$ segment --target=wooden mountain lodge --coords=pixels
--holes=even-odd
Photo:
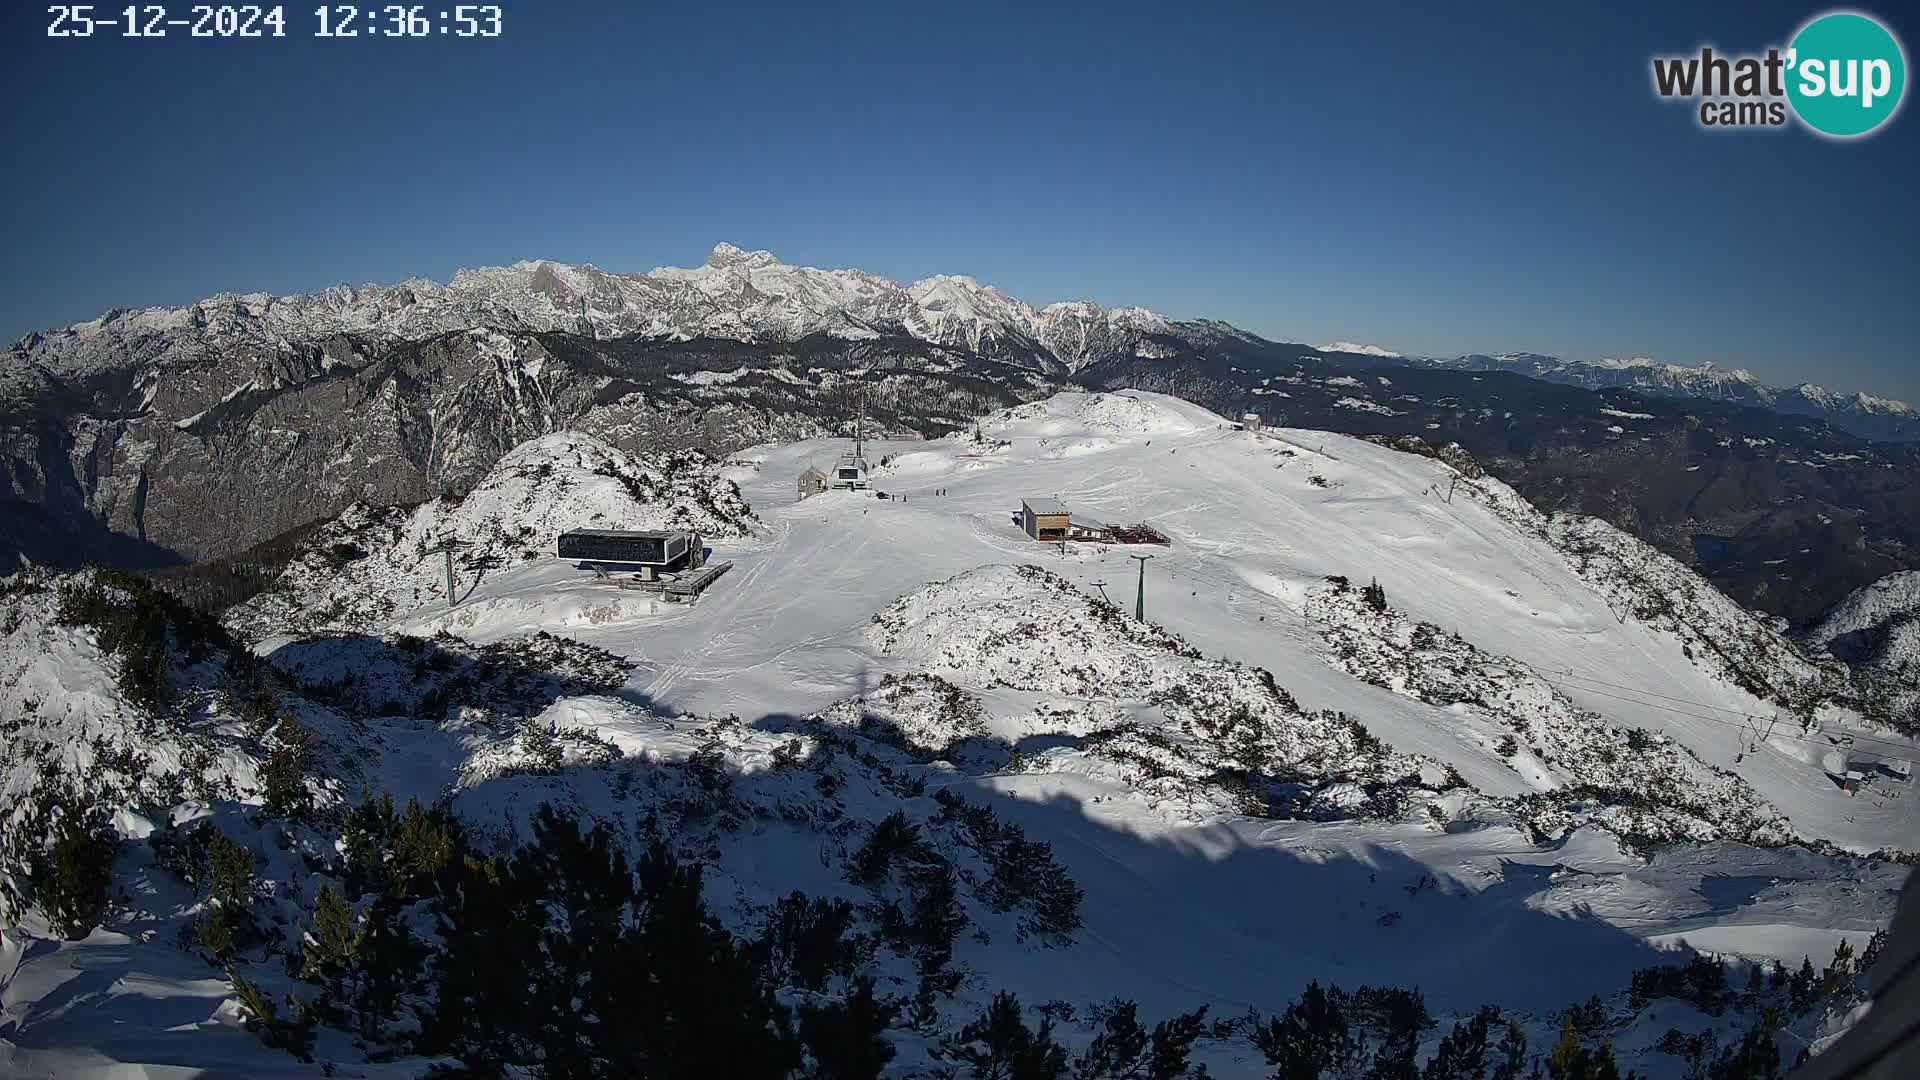
[[[1071,528],[1071,514],[1065,504],[1054,498],[1029,498],[1022,501],[1022,527],[1032,539],[1045,542],[1056,542],[1068,539]]]
[[[1105,523],[1084,515],[1073,514],[1059,499],[1034,497],[1024,499],[1018,517],[1019,524],[1029,537],[1037,541],[1055,543],[1066,541],[1109,543],[1166,545],[1170,542],[1165,535],[1145,524],[1121,525]]]

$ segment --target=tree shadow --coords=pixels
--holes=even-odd
[[[991,986],[1013,989],[1029,1001],[1097,1002],[1119,993],[1164,1012],[1209,1004],[1217,1014],[1282,1009],[1310,981],[1419,987],[1438,1008],[1466,1010],[1483,1003],[1545,1011],[1625,989],[1637,968],[1685,962],[1692,950],[1660,948],[1597,914],[1578,898],[1591,885],[1604,895],[1607,875],[1577,871],[1509,826],[1454,831],[1362,819],[1287,817],[1275,801],[1273,816],[1182,821],[1134,801],[1113,799],[1069,774],[995,773],[1014,755],[1085,745],[1085,739],[1059,734],[1029,736],[1011,745],[999,739],[962,739],[937,754],[889,739],[905,735],[888,719],[868,714],[858,732],[894,749],[898,765],[925,782],[925,796],[899,801],[909,807],[944,789],[991,808],[1002,821],[1020,825],[1029,839],[1043,841],[1086,893],[1076,945],[1063,954],[1024,945],[1003,934],[962,947],[963,960]],[[761,731],[800,734],[821,730],[820,721],[779,714],[753,723]],[[1719,903],[1675,883],[1673,901],[1710,917]],[[734,783],[761,783],[755,775],[739,775]],[[1621,873],[1631,875],[1638,864],[1624,860]]]
[[[449,710],[463,705],[511,715],[536,715],[564,697],[608,696],[666,715],[654,701],[626,684],[635,665],[605,650],[568,638],[540,632],[480,646],[445,633],[429,638],[400,634],[383,637],[357,633],[307,635],[274,648],[264,658],[303,696],[352,716],[421,716],[438,720]]]
[[[1141,816],[1126,823],[1096,817],[1082,797],[1063,792],[1041,799],[1013,798],[987,778],[954,778],[947,784],[1053,846],[1053,853],[1086,892],[1078,963],[1044,965],[1035,995],[1099,1001],[1126,985],[1126,994],[1168,1010],[1208,1003],[1217,1011],[1279,1010],[1313,979],[1345,985],[1395,985],[1422,990],[1437,1008],[1466,1009],[1488,1002],[1516,1009],[1548,1009],[1624,989],[1637,968],[1682,960],[1603,920],[1582,904],[1562,903],[1551,895],[1554,865],[1491,857],[1473,841],[1430,833],[1434,854],[1418,860],[1400,848],[1418,827],[1352,822],[1279,822],[1247,818],[1179,826]],[[1499,869],[1489,880],[1464,872],[1491,862]],[[1020,964],[1010,956],[982,967],[989,979],[997,963]]]

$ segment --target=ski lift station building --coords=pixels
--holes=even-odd
[[[835,467],[831,485],[834,489],[853,490],[866,490],[869,486],[869,466],[863,455],[858,451],[841,456]]]
[[[1092,541],[1109,541],[1115,538],[1115,527],[1083,515],[1075,515],[1058,498],[1023,498],[1020,516],[1020,525],[1032,539],[1044,542],[1057,542],[1067,540]]]
[[[1068,538],[1072,525],[1071,513],[1063,502],[1056,498],[1026,498],[1022,502],[1022,527],[1032,539],[1049,542],[1064,540]]]
[[[609,571],[638,571],[646,578],[657,573],[700,567],[705,559],[704,542],[698,534],[690,531],[640,531],[581,529],[560,534],[557,541],[557,557],[576,563],[579,568]]]

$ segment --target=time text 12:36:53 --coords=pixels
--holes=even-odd
[[[115,11],[106,5],[50,5],[48,37],[81,38],[108,35],[135,38],[193,37],[204,38],[287,38],[290,27],[285,5],[182,5],[134,4]],[[503,34],[503,8],[499,5],[462,4],[372,5],[333,4],[313,9],[310,36],[322,38],[495,38]]]

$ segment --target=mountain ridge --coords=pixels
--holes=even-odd
[[[1663,362],[1643,355],[1625,359],[1605,358],[1592,362],[1572,361],[1547,354],[1522,352],[1495,354],[1469,354],[1453,358],[1421,357],[1410,361],[1420,366],[1473,371],[1508,371],[1547,381],[1593,389],[1624,388],[1646,395],[1702,399],[1758,406],[1783,414],[1824,419],[1845,430],[1867,438],[1907,441],[1920,440],[1920,410],[1907,402],[1863,392],[1838,393],[1812,381],[1785,387],[1766,384],[1746,368],[1727,368],[1709,361],[1694,366]]]
[[[91,346],[116,339],[137,343],[158,335],[199,333],[275,346],[337,334],[371,334],[412,341],[474,327],[579,333],[596,339],[629,336],[675,340],[713,338],[748,342],[795,341],[816,333],[855,342],[897,333],[1059,375],[1140,346],[1150,334],[1188,335],[1186,324],[1141,307],[1106,308],[1085,299],[1034,306],[967,275],[933,275],[905,285],[867,271],[791,265],[765,250],[749,251],[723,241],[698,268],[661,266],[645,273],[615,273],[591,265],[527,259],[506,266],[459,269],[445,284],[417,277],[394,284],[337,285],[302,294],[220,293],[179,307],[114,308],[97,318],[22,336],[12,347],[13,355],[59,376],[86,376],[100,365],[87,365]],[[1219,331],[1215,324],[1198,323],[1190,335],[1199,340]]]
[[[393,284],[335,285],[305,293],[223,292],[178,307],[112,308],[95,319],[28,333],[11,345],[21,370],[0,373],[0,400],[49,379],[96,376],[104,361],[154,336],[195,331],[275,347],[337,334],[376,334],[410,342],[473,327],[673,340],[711,338],[749,343],[792,342],[817,333],[848,341],[874,340],[894,333],[1056,375],[1075,375],[1089,366],[1127,356],[1154,358],[1168,351],[1162,336],[1196,347],[1223,334],[1255,342],[1270,339],[1216,319],[1176,320],[1142,306],[1103,307],[1087,299],[1030,304],[968,274],[934,274],[905,284],[856,268],[822,268],[784,263],[772,252],[722,241],[698,267],[659,266],[644,272],[612,272],[592,264],[533,259],[495,267],[461,268],[444,284],[418,276]],[[1906,402],[1865,392],[1837,393],[1815,382],[1773,387],[1743,368],[1665,363],[1645,356],[1584,362],[1533,352],[1426,356],[1338,339],[1306,349],[1438,369],[1510,371],[1561,384],[1754,405],[1788,415],[1821,418],[1864,438],[1920,441],[1920,409]],[[89,346],[103,334],[110,339],[103,357],[89,357]]]

